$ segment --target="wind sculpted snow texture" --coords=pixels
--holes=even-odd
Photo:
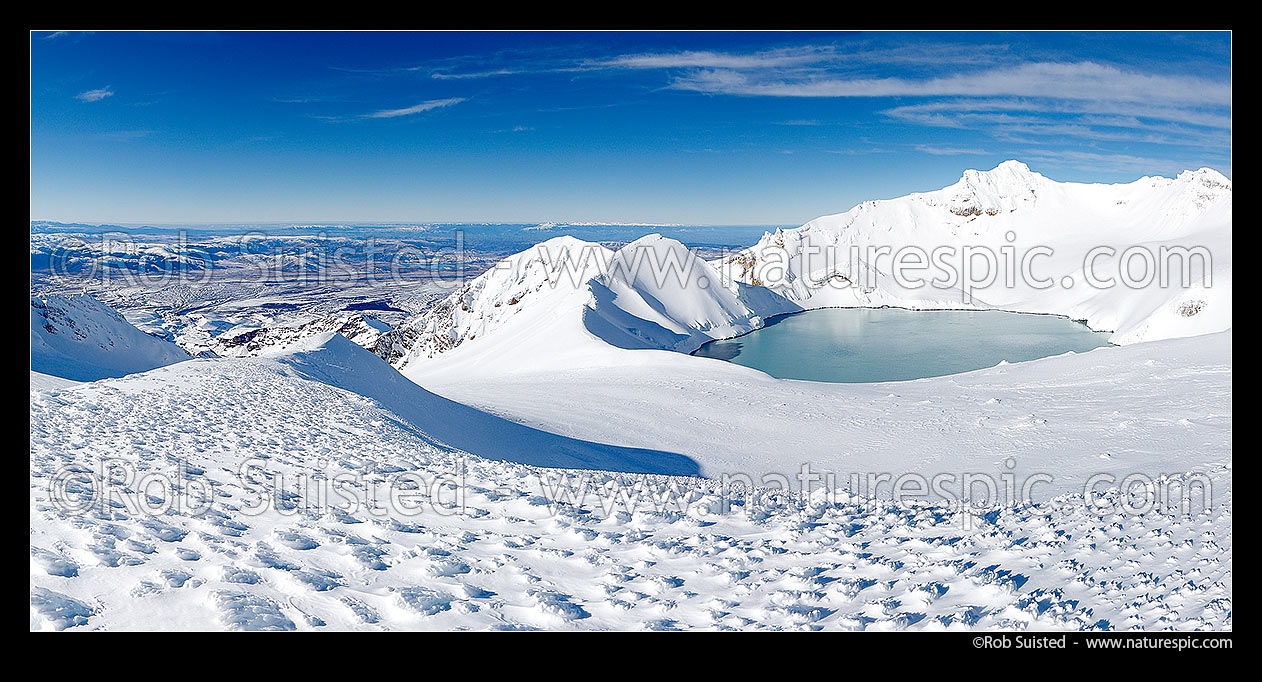
[[[995,510],[964,524],[958,510],[929,505],[894,505],[853,495],[829,501],[791,495],[766,512],[741,497],[722,515],[713,480],[543,469],[467,456],[442,445],[380,403],[337,385],[348,371],[370,381],[391,370],[380,362],[372,375],[365,350],[332,336],[294,353],[254,359],[196,360],[130,377],[31,393],[31,629],[531,629],[535,628],[1012,629],[1230,628],[1230,496],[1193,521],[1154,514],[1102,522],[1070,494],[1043,506]],[[246,514],[264,496],[235,476],[247,460],[264,462],[273,477],[374,471],[378,477],[405,471],[434,482],[458,472],[466,493],[458,508],[412,514],[363,508],[323,514],[299,493],[284,494],[269,513]],[[154,518],[114,503],[79,516],[62,513],[48,500],[48,478],[67,465],[93,469],[100,457],[120,458],[142,472],[170,474],[214,491],[214,507],[197,515],[173,509]],[[549,496],[560,475],[583,480],[592,491],[612,483],[683,492],[661,507],[607,508],[598,497]]]

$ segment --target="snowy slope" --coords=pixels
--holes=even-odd
[[[610,345],[631,349],[662,349],[690,352],[710,340],[735,336],[762,326],[764,317],[800,309],[760,287],[738,286],[730,290],[723,286],[718,273],[711,265],[696,257],[677,241],[657,235],[649,235],[628,244],[615,253],[603,273],[589,284],[594,301],[585,312],[586,327]]]
[[[82,382],[80,382],[34,371],[30,372],[30,384],[31,390],[49,390],[65,388],[77,385]]]
[[[1044,508],[1023,506],[970,513],[933,504],[895,506],[860,495],[784,496],[773,504],[738,494],[723,506],[713,480],[551,470],[460,454],[430,430],[458,416],[414,391],[391,401],[393,370],[344,338],[328,335],[285,353],[246,359],[195,360],[127,377],[31,393],[30,625],[32,629],[686,629],[1030,629],[1231,628],[1231,489],[1193,522],[1159,513],[1101,518],[1070,493]],[[76,515],[52,503],[49,485],[97,470],[105,458],[151,476],[170,476],[184,490],[213,489],[213,505],[206,511],[174,504],[156,516],[131,509],[124,494],[112,505]],[[304,482],[346,475],[364,485],[406,475],[433,490],[463,489],[463,498],[431,497],[417,509],[361,505],[333,510]],[[1094,376],[1070,372],[1069,381],[1114,407],[1124,386],[1101,379],[1130,369],[1154,343],[1065,359],[1094,359]],[[1043,424],[1029,419],[1030,439],[1058,439],[1078,426],[1066,413]],[[1066,384],[1030,363],[1009,368],[1016,387]],[[1196,415],[1217,399],[1182,406],[1194,429],[1222,428],[1221,418]],[[881,437],[889,425],[869,417],[856,419],[854,441]],[[944,378],[904,397],[910,402],[950,389]],[[963,445],[947,430],[933,435],[946,453]],[[1187,358],[1186,341],[1161,353],[1176,363]],[[1152,373],[1176,381],[1184,368],[1162,364]],[[260,474],[247,482],[237,475],[249,461]],[[277,501],[269,511],[248,513],[263,498]],[[166,503],[159,489],[147,489],[149,504]],[[601,491],[632,491],[628,500]],[[1090,404],[1064,407],[1095,414]],[[284,493],[269,496],[268,479]],[[1006,414],[995,402],[991,420]]]
[[[1085,321],[1095,329],[1113,331],[1114,344],[1212,333],[1231,327],[1232,266],[1231,251],[1231,181],[1209,168],[1181,173],[1177,178],[1145,177],[1129,184],[1111,185],[1054,182],[1016,161],[1008,161],[989,171],[968,170],[957,183],[940,190],[861,204],[844,213],[819,218],[799,228],[768,233],[755,246],[717,262],[727,280],[764,284],[804,307],[892,305],[913,308],[993,308],[1064,315]],[[891,254],[908,245],[930,250],[982,247],[995,254],[1002,268],[1003,246],[1011,247],[1018,260],[1012,287],[1003,276],[965,296],[961,284],[912,287],[892,275],[892,256],[874,257],[880,247]],[[1084,265],[1093,247],[1110,247],[1118,254],[1137,245],[1158,256],[1163,247],[1206,247],[1212,254],[1212,273],[1193,267],[1191,288],[1180,288],[1177,282],[1131,287],[1121,283],[1118,256],[1102,255],[1091,264],[1095,277],[1120,280],[1116,287],[1094,288],[1084,276]],[[1030,260],[1035,283],[1019,275],[1019,259],[1037,247],[1049,247],[1053,253]],[[977,261],[975,282],[984,281],[984,263]]]
[[[106,377],[116,377],[147,370],[188,359],[188,354],[176,345],[138,330],[111,308],[88,296],[64,297],[63,296],[31,297],[31,371],[77,381],[91,381]]]
[[[1222,471],[1231,464],[1231,333],[1107,348],[942,377],[895,383],[839,384],[775,379],[755,370],[719,360],[663,353],[627,366],[479,377],[461,363],[460,370],[417,373],[427,390],[549,432],[632,447],[653,447],[687,456],[709,477],[743,473],[758,479],[766,475],[795,476],[803,463],[840,481],[853,474],[918,472],[927,477],[940,473],[1012,474],[1023,480],[1041,472],[1054,477],[1034,490],[1038,497],[1074,492],[1096,473]]]
[[[585,442],[523,426],[433,394],[408,380],[378,357],[337,333],[325,333],[305,340],[286,349],[265,355],[301,377],[345,389],[375,401],[437,442],[451,448],[488,458],[541,466],[694,475],[698,466],[687,458],[653,448],[631,448],[601,445],[602,441]],[[220,371],[215,365],[207,368],[212,374]]]
[[[375,351],[406,373],[415,372],[436,358],[471,361],[485,371],[536,371],[608,364],[610,353],[622,349],[657,349],[690,352],[709,340],[737,335],[761,326],[765,316],[800,310],[795,304],[763,288],[744,285],[724,288],[715,269],[676,241],[651,234],[615,251],[570,237],[557,237],[502,261],[424,314],[382,337]]]
[[[468,343],[491,336],[526,344],[535,340],[523,330],[522,317],[533,319],[540,311],[554,315],[580,309],[587,299],[586,282],[598,274],[603,264],[611,258],[612,252],[601,246],[565,236],[549,240],[503,260],[450,295],[424,314],[405,323],[383,336],[376,352],[399,368],[419,363]]]

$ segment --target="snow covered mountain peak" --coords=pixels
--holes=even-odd
[[[528,308],[550,307],[554,304],[540,305],[542,300],[573,295],[588,281],[600,274],[614,252],[598,244],[586,242],[568,235],[553,238],[499,261],[491,269],[466,283],[424,314],[410,320],[379,339],[373,351],[400,369],[414,362],[434,357],[506,324]]]
[[[1027,164],[1015,159],[1009,159],[1002,162],[988,173],[1004,172],[1019,173],[1037,175],[1042,178],[1041,174],[1031,171]]]
[[[1230,180],[1216,170],[1206,167],[1195,170],[1186,170],[1178,175],[1175,182],[1186,187],[1185,193],[1197,207],[1202,209],[1222,199],[1230,200],[1232,191],[1232,184]]]
[[[1178,215],[1188,219],[1198,216],[1217,205],[1222,204],[1221,210],[1230,211],[1232,188],[1232,182],[1218,171],[1207,167],[1203,167],[1195,170],[1185,170],[1172,179],[1163,177],[1144,178],[1134,184],[1139,184],[1147,180],[1152,187],[1168,187],[1168,214]]]
[[[1208,167],[1202,167],[1195,170],[1186,170],[1182,172],[1177,176],[1177,180],[1190,183],[1197,183],[1210,187],[1223,188],[1230,192],[1231,186],[1231,181],[1218,171]]]
[[[945,195],[945,207],[954,215],[967,217],[983,215],[993,216],[1012,211],[1035,202],[1039,191],[1051,181],[1044,176],[1031,170],[1025,163],[1009,159],[988,171],[970,169],[965,171],[958,182],[939,192]]]
[[[684,244],[676,240],[655,233],[638,238],[615,251],[607,266],[596,277],[602,284],[610,285],[620,281],[634,285],[638,281],[654,279],[656,288],[666,284],[666,279],[674,277],[676,283],[685,286],[709,274],[706,265],[694,256]]]
[[[1026,187],[1047,182],[1047,178],[1038,172],[1032,171],[1026,163],[1011,159],[1003,162],[989,170],[967,169],[962,175],[962,181],[978,184],[1004,184],[1015,187]]]
[[[738,335],[761,326],[766,315],[792,311],[797,306],[765,289],[734,283],[727,287],[718,269],[697,256],[679,241],[653,234],[633,241],[617,251],[606,271],[588,283],[593,299],[583,317],[587,330],[611,345],[626,349],[662,349],[689,352],[710,340]]]
[[[681,246],[685,246],[679,241],[671,238],[665,237],[659,233],[649,233],[632,241],[621,248],[635,248],[641,246],[646,246],[661,243],[677,244]]]
[[[650,233],[616,250],[566,236],[552,239],[503,260],[444,299],[432,309],[383,336],[373,351],[407,374],[418,370],[415,366],[442,355],[447,365],[466,357],[478,364],[493,363],[508,370],[552,361],[560,369],[604,359],[615,349],[652,349],[690,352],[710,340],[738,335],[761,326],[765,316],[799,310],[795,304],[769,290],[740,283],[726,283],[718,271],[677,240]]]
[[[806,308],[889,305],[914,308],[984,307],[1065,315],[1088,321],[1093,328],[1114,331],[1114,344],[1200,334],[1230,329],[1231,273],[1231,181],[1210,168],[1185,171],[1176,178],[1148,177],[1124,184],[1057,182],[1029,169],[1023,162],[1007,161],[988,171],[967,170],[959,181],[943,189],[861,204],[844,213],[817,218],[800,228],[767,233],[757,245],[713,263],[727,280],[765,286]],[[903,286],[891,274],[890,264],[862,256],[876,249],[962,250],[966,247],[988,248],[997,254],[1012,244],[1018,250],[1036,244],[1055,253],[1039,261],[1043,279],[1059,286],[1040,288],[1018,277],[1012,286],[990,286],[969,296],[940,286]],[[1135,244],[1154,249],[1200,246],[1212,251],[1212,277],[1201,273],[1188,287],[1089,287],[1084,280],[1085,255],[1096,247],[1114,248],[1118,253]],[[1095,277],[1117,275],[1118,262],[1106,258],[1090,262]],[[1179,311],[1210,310],[1192,316]]]

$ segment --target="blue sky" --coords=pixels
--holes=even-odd
[[[796,32],[626,33],[207,33],[31,33],[31,219],[100,223],[598,221],[706,224],[798,224],[861,202],[950,185],[965,168],[989,168],[1010,157],[1056,180],[1117,182],[1207,165],[1231,176],[1231,46],[1229,33],[800,33]]]

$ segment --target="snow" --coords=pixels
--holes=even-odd
[[[681,242],[656,235],[650,235],[630,243],[615,253],[603,273],[590,284],[594,301],[584,313],[587,330],[602,329],[596,335],[609,344],[623,348],[662,348],[687,352],[710,340],[735,336],[761,326],[762,316],[797,310],[796,306],[773,299],[759,288],[743,285],[731,291],[721,285],[719,274],[707,263],[695,258]],[[769,305],[756,306],[758,313],[747,304],[756,297]]]
[[[1058,184],[1013,161],[936,191],[876,202],[769,235],[745,252],[707,263],[671,239],[652,234],[614,250],[565,235],[505,259],[428,310],[391,330],[342,316],[274,333],[237,357],[188,359],[92,299],[32,299],[30,629],[807,629],[1231,629],[1231,183],[1208,169],[1121,185]],[[778,379],[734,364],[685,354],[706,342],[758,329],[772,315],[836,305],[898,305],[911,308],[990,308],[1066,315],[1113,332],[1114,347],[910,382],[841,385]],[[1081,277],[1082,254],[1092,246],[1207,246],[1213,267],[1189,287],[998,287],[973,292],[902,287],[881,264],[816,260],[811,250],[910,245],[1052,246],[1041,266],[1054,278]],[[1137,496],[1195,485],[1205,494],[1192,509],[1125,509]],[[114,482],[86,514],[60,507],[53,491],[89,492],[92,476]],[[957,485],[969,475],[1029,483],[1028,500]],[[946,487],[907,500],[890,481],[950,476]],[[412,506],[368,493],[399,482]],[[787,265],[785,281],[771,283],[760,275],[773,260]],[[128,483],[97,473],[105,460],[135,477]],[[348,479],[342,506],[319,484]],[[176,504],[198,489],[209,494],[210,508]],[[143,475],[179,482],[156,491],[140,484]],[[805,464],[817,478],[804,490],[793,486]],[[727,486],[732,476],[753,480],[753,490]],[[1140,489],[1117,486],[1138,474]]]
[[[656,448],[627,448],[579,441],[505,420],[436,395],[409,381],[379,358],[337,334],[326,333],[309,339],[275,355],[290,370],[303,377],[342,388],[377,402],[399,418],[421,426],[428,437],[439,443],[487,458],[519,462],[538,466],[610,469],[622,471],[676,474],[694,474],[698,468],[690,460]]]
[[[1211,169],[1185,172],[1175,179],[1145,178],[1123,186],[1055,182],[1012,160],[989,171],[967,171],[958,183],[941,190],[861,204],[847,213],[820,218],[798,229],[767,234],[756,246],[708,264],[677,241],[651,234],[615,251],[565,235],[503,260],[429,311],[381,337],[391,350],[379,353],[412,379],[423,382],[439,376],[504,377],[582,368],[615,368],[658,363],[654,354],[623,351],[649,349],[689,352],[712,339],[733,337],[757,328],[774,315],[821,307],[890,305],[918,309],[993,309],[1061,315],[1085,321],[1094,329],[1112,331],[1111,342],[1121,344],[1215,333],[1231,328],[1231,183]],[[892,252],[907,246],[964,253],[964,248],[987,249],[1001,260],[1007,247],[1019,258],[1042,248],[1031,262],[1032,278],[997,276],[991,286],[911,286],[895,277],[888,262],[864,256],[884,247]],[[1209,254],[1208,269],[1196,256],[1188,256],[1190,282],[1177,270],[1164,285],[1157,279],[1142,286],[1126,286],[1118,265],[1129,248],[1140,248],[1156,257],[1170,247],[1203,247]],[[1096,279],[1112,278],[1115,286],[1093,286],[1085,274],[1088,266]],[[1113,250],[1092,256],[1098,246]]]
[[[51,296],[31,298],[31,371],[77,381],[89,381],[144,371],[183,360],[190,356],[174,344],[142,332],[130,324],[114,310],[90,297],[81,295],[74,297]]]
[[[31,374],[31,390],[37,390],[58,389],[76,385],[81,382],[32,371]]]
[[[975,514],[934,503],[898,505],[859,495],[787,495],[773,505],[737,495],[725,514],[714,480],[548,469],[468,455],[435,442],[427,431],[444,417],[418,410],[403,419],[389,406],[340,385],[376,384],[394,371],[363,349],[334,334],[287,353],[244,359],[194,360],[128,377],[31,394],[31,629],[433,629],[1118,629],[1139,628],[1218,629],[1231,627],[1230,491],[1193,519],[1159,513],[1102,519],[1069,493],[1042,508],[1022,505]],[[367,471],[409,473],[426,482],[453,476],[465,493],[459,507],[326,509],[299,492],[277,496],[282,503],[261,514],[244,512],[266,495],[236,476],[248,460],[266,469],[276,482]],[[93,470],[104,456],[214,492],[214,506],[202,513],[176,505],[157,517],[131,511],[121,500],[83,515],[65,514],[50,503],[47,481],[70,464]],[[548,491],[578,491],[633,484],[677,493],[659,506],[646,497],[633,507]],[[1102,390],[1099,379],[1050,379],[1055,373],[1026,362],[1042,383],[1085,383]],[[1029,438],[1064,437],[1072,428],[1063,415]],[[1185,415],[1229,435],[1229,424],[1187,406]],[[1198,372],[1170,365],[1151,370],[1169,381],[1187,380]],[[1144,344],[1100,355],[1126,367]],[[876,438],[889,423],[868,423],[867,438]],[[586,484],[558,487],[562,477]],[[1119,407],[1106,392],[1097,400]]]
[[[633,358],[619,349],[660,349],[689,352],[710,340],[738,335],[760,327],[767,316],[802,310],[799,306],[763,288],[734,282],[731,289],[721,285],[719,273],[678,241],[651,234],[614,251],[567,236],[552,239],[505,260],[478,277],[425,314],[384,335],[382,345],[393,344],[392,352],[380,353],[408,376],[436,364],[448,364],[464,357],[482,372],[504,374],[581,366],[606,367],[616,353],[616,362]]]
[[[804,308],[887,305],[911,308],[987,308],[1063,315],[1085,321],[1094,329],[1114,332],[1111,342],[1120,344],[1212,333],[1231,327],[1231,182],[1209,168],[1181,173],[1176,179],[1144,177],[1130,184],[1112,185],[1054,182],[1013,160],[988,171],[967,170],[959,182],[944,189],[882,201],[865,202],[842,214],[821,217],[799,228],[768,233],[754,246],[717,263],[727,278],[745,283],[760,279]],[[887,247],[891,254],[907,246],[962,251],[967,247],[985,249],[1002,259],[1005,245],[1021,258],[1042,246],[1051,253],[1030,259],[1035,280],[1054,283],[1048,288],[1018,275],[1011,285],[1003,277],[966,295],[961,286],[908,288],[893,277],[891,257],[874,261],[867,255]],[[1121,279],[1120,256],[1134,246],[1158,258],[1163,247],[1205,247],[1212,255],[1210,272],[1196,265],[1190,273],[1192,292],[1178,281],[1130,288]],[[1118,281],[1113,287],[1094,287],[1084,274],[1088,260],[1096,246],[1114,250],[1091,261],[1093,275]],[[978,262],[976,282],[984,281],[984,264]],[[1191,299],[1200,303],[1192,315],[1184,304]],[[853,287],[833,286],[840,281],[853,282]]]
[[[449,398],[550,432],[631,447],[653,447],[689,457],[706,477],[745,473],[756,479],[774,473],[792,477],[805,462],[820,474],[835,473],[839,482],[852,473],[919,473],[928,478],[939,473],[1013,473],[1020,479],[1046,471],[1056,478],[1034,490],[1041,497],[1078,491],[1093,474],[1110,472],[1120,478],[1133,471],[1176,473],[1194,469],[1221,470],[1231,463],[1231,334],[1227,333],[1097,350],[949,376],[898,383],[838,384],[774,379],[760,372],[722,361],[657,352],[630,367],[523,373],[501,377],[478,377],[462,372],[437,371],[418,377],[425,387]],[[1109,453],[1107,467],[1099,456]],[[1002,466],[1011,457],[1013,469]]]

